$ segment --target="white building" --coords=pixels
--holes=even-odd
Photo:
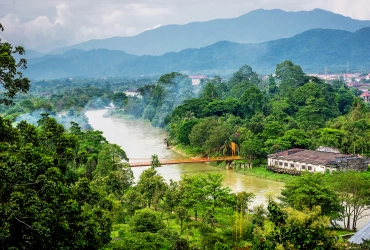
[[[284,168],[299,171],[320,172],[322,173],[328,170],[331,171],[351,169],[352,170],[367,170],[368,159],[354,155],[342,154],[338,153],[335,149],[328,150],[328,147],[321,147],[321,151],[317,151],[301,149],[292,149],[268,155],[268,166],[273,167]]]
[[[191,79],[192,83],[192,85],[196,85],[195,86],[199,85],[199,84],[202,79],[207,79],[207,76],[203,75],[190,75],[189,78]]]

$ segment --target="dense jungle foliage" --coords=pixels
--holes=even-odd
[[[327,82],[319,78],[307,76],[300,67],[289,61],[284,61],[276,66],[275,74],[269,76],[268,80],[263,80],[249,66],[243,65],[227,82],[217,76],[211,79],[203,80],[199,86],[191,86],[187,77],[178,73],[167,74],[161,77],[156,85],[147,85],[138,89],[141,97],[129,97],[121,112],[149,120],[153,125],[163,127],[170,131],[170,144],[179,146],[189,153],[196,155],[231,155],[230,143],[235,142],[238,146],[239,153],[247,158],[250,164],[262,164],[267,154],[286,149],[293,148],[315,149],[319,146],[328,146],[338,148],[344,153],[361,154],[368,155],[370,143],[370,107],[358,97],[359,93],[357,89],[349,89],[344,81],[338,80]]]
[[[13,128],[9,120],[0,119],[0,230],[0,245],[5,249],[187,249],[344,249],[348,246],[336,240],[336,221],[352,217],[360,219],[369,206],[370,174],[352,172],[329,174],[305,174],[286,185],[278,202],[269,196],[267,209],[262,206],[250,207],[254,195],[247,190],[237,193],[222,185],[223,178],[221,174],[201,174],[193,176],[183,176],[179,183],[171,180],[168,184],[155,168],[160,167],[157,156],[153,155],[151,167],[143,172],[135,185],[132,172],[127,163],[126,153],[118,146],[107,142],[100,131],[83,130],[74,122],[68,131],[45,113],[36,127],[23,121]],[[356,228],[356,222],[347,221],[346,229]]]
[[[244,66],[226,83],[219,78],[201,84],[199,97],[191,99],[198,89],[191,86],[185,75],[173,73],[162,76],[156,85],[145,84],[137,89],[142,97],[130,97],[101,86],[90,86],[66,89],[62,92],[52,92],[48,98],[37,98],[31,94],[16,96],[17,92],[28,92],[29,80],[16,73],[19,67],[25,67],[25,62],[18,64],[13,57],[14,52],[22,54],[23,48],[14,48],[8,43],[0,43],[0,82],[4,90],[1,98],[3,111],[10,120],[0,116],[0,248],[7,249],[348,249],[349,245],[336,240],[337,220],[343,220],[346,229],[355,229],[357,220],[364,216],[370,204],[370,177],[369,173],[341,172],[330,174],[303,174],[287,184],[278,200],[268,196],[267,209],[262,206],[250,207],[255,195],[247,190],[237,193],[222,185],[223,175],[209,173],[192,176],[183,176],[179,182],[166,182],[156,169],[161,164],[153,154],[151,167],[143,172],[136,184],[125,153],[119,146],[108,142],[100,132],[87,129],[72,121],[67,129],[51,116],[52,111],[67,111],[69,121],[92,99],[101,97],[105,106],[111,101],[128,113],[136,111],[135,104],[142,107],[135,116],[150,120],[155,125],[169,128],[172,142],[182,144],[199,154],[227,154],[229,142],[233,141],[241,145],[241,152],[253,163],[271,151],[292,147],[312,148],[316,145],[336,146],[346,152],[368,152],[369,108],[340,81],[329,84],[315,78],[307,77],[298,66],[286,61],[277,66],[275,78],[271,76],[267,86],[249,66]],[[24,121],[13,122],[18,115],[40,109],[39,102],[46,106],[34,125]],[[367,241],[362,245],[350,249],[369,249]],[[5,113],[17,107],[21,110],[11,113]],[[82,95],[88,96],[84,103]],[[71,100],[70,106],[63,106]]]

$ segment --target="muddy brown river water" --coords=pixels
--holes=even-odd
[[[150,159],[152,154],[157,154],[160,159],[179,159],[184,157],[165,146],[164,140],[167,136],[166,132],[161,129],[152,127],[150,123],[140,120],[122,119],[111,117],[103,117],[107,110],[104,109],[100,110],[92,110],[85,112],[93,129],[102,131],[107,140],[122,147],[129,158],[146,158]],[[244,191],[253,192],[256,196],[251,206],[266,204],[266,194],[279,195],[285,183],[256,178],[252,176],[248,176],[237,173],[232,170],[221,169],[205,163],[193,163],[189,164],[166,165],[156,169],[164,178],[168,183],[171,178],[176,181],[180,180],[182,175],[191,175],[208,172],[219,173],[223,174],[225,178],[223,185],[229,187],[235,192]],[[132,169],[136,180],[147,167],[137,167]],[[358,228],[362,227],[370,220],[370,216],[360,219],[357,223]]]
[[[183,156],[165,147],[164,140],[167,136],[166,132],[161,129],[152,127],[150,123],[139,120],[122,119],[111,117],[103,117],[107,110],[90,110],[85,113],[92,127],[96,130],[100,130],[109,142],[121,146],[129,158],[151,158],[151,155],[157,154],[160,159],[176,159],[183,158]],[[180,180],[183,174],[191,175],[208,172],[219,173],[223,174],[225,177],[223,185],[229,187],[235,192],[242,191],[253,192],[256,196],[253,205],[264,204],[266,194],[279,195],[284,183],[261,179],[236,173],[232,170],[221,169],[204,163],[193,163],[189,164],[166,165],[157,169],[159,173],[163,176],[166,181],[172,179],[176,181]],[[137,180],[142,171],[149,167],[137,167],[132,169]]]

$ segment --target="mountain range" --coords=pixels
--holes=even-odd
[[[316,9],[309,11],[288,12],[281,10],[267,10],[259,9],[248,13],[236,18],[224,19],[217,19],[204,22],[194,22],[183,25],[168,25],[144,32],[135,36],[129,37],[114,37],[106,39],[96,40],[92,40],[82,43],[53,50],[48,54],[61,54],[71,49],[79,49],[86,50],[98,49],[121,50],[131,54],[140,55],[161,55],[168,52],[178,52],[184,49],[191,48],[199,48],[207,46],[223,40],[239,43],[259,43],[282,38],[288,38],[308,30],[316,28],[333,29],[339,29],[353,32],[365,27],[370,27],[370,21],[365,21],[355,20],[344,16],[320,9]]]
[[[250,65],[256,72],[265,74],[273,73],[276,65],[285,60],[290,60],[301,66],[305,72],[315,72],[328,66],[329,72],[345,70],[348,61],[354,70],[359,68],[370,69],[370,27],[351,32],[342,30],[316,29],[309,30],[289,38],[280,39],[261,43],[251,43],[243,44],[226,41],[221,41],[214,44],[197,49],[186,49],[179,52],[172,52],[159,56],[138,56],[115,50],[100,49],[87,51],[73,49],[61,55],[47,55],[43,57],[30,59],[28,63],[28,68],[25,72],[26,76],[32,79],[43,79],[73,77],[95,77],[110,76],[114,77],[148,75],[159,75],[175,71],[190,74],[196,74],[200,73],[210,75],[214,74],[225,75],[234,72],[243,64]]]

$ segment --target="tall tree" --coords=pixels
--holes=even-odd
[[[126,94],[122,92],[117,92],[113,94],[112,98],[114,106],[118,108],[123,108],[123,106],[127,104],[128,98]]]
[[[293,89],[301,86],[306,82],[306,78],[304,73],[300,66],[293,64],[291,61],[287,60],[276,66],[275,74],[277,79],[281,80],[279,87],[279,91],[283,94],[287,92],[289,88],[293,88]]]
[[[155,196],[163,196],[164,193],[166,189],[166,185],[162,176],[158,174],[154,167],[152,167],[148,169],[143,171],[143,172],[140,176],[136,187],[142,195],[143,197],[146,201],[147,206],[150,208],[154,200]]]
[[[203,191],[204,184],[202,180],[199,175],[191,176],[184,175],[181,180],[180,183],[180,190],[182,199],[181,202],[183,206],[194,211],[195,215],[195,220],[199,219],[198,218],[198,212],[204,209],[205,205],[204,206],[204,201],[206,198],[205,194]]]
[[[207,82],[205,86],[202,91],[201,96],[201,98],[205,99],[210,101],[211,100],[216,99],[220,96],[218,96],[218,92],[215,86],[212,82]]]
[[[276,84],[275,78],[271,75],[269,75],[268,91],[270,97],[272,97],[276,94],[278,93],[278,88]]]
[[[119,146],[115,144],[104,144],[98,155],[98,163],[96,168],[94,172],[95,175],[99,175],[106,176],[112,171],[122,170],[122,168],[126,165],[122,162],[124,161],[128,161],[128,159],[124,150]],[[125,168],[129,169],[127,166]]]
[[[68,166],[74,160],[73,153],[76,146],[76,137],[68,132],[52,118],[44,116],[40,123],[40,128],[21,122],[16,128],[12,128],[10,123],[4,121],[0,117],[0,125],[1,131],[8,131],[8,135],[0,138],[0,247],[6,249],[49,249],[53,248],[74,249],[97,249],[110,241],[111,221],[104,214],[103,210],[110,210],[112,206],[111,202],[101,195],[98,190],[93,189],[88,180],[83,178],[76,181],[76,176]]]
[[[265,110],[266,102],[265,97],[261,91],[255,86],[252,85],[251,87],[247,89],[241,97],[241,107],[243,114],[243,116],[249,118],[253,116],[255,114],[259,112],[263,113]]]
[[[342,219],[344,223],[344,227],[348,229],[356,229],[357,225],[357,221],[361,218],[368,216],[369,214],[364,212],[369,211],[370,205],[370,175],[362,173],[353,171],[347,171],[345,172],[339,171],[333,173],[331,183],[335,191],[338,195],[339,200],[340,204],[344,207],[344,211],[342,215]]]
[[[323,215],[329,216],[333,220],[338,219],[343,210],[343,208],[339,202],[338,195],[335,193],[328,180],[328,176],[321,174],[316,174],[304,173],[299,177],[286,184],[284,188],[281,193],[281,200],[288,205],[298,210],[302,210],[307,209],[312,210],[316,206],[320,206]]]
[[[231,189],[227,187],[222,187],[222,182],[224,179],[223,175],[219,174],[208,173],[204,175],[199,175],[200,179],[203,184],[203,191],[205,195],[206,198],[205,203],[206,203],[208,208],[211,208],[213,213],[215,213],[215,209],[219,208],[223,208],[229,206],[234,201],[234,197],[231,194]]]
[[[256,227],[253,232],[254,238],[252,249],[331,249],[335,249],[336,244],[333,232],[328,230],[329,222],[329,218],[322,215],[320,207],[314,207],[311,209],[305,209],[302,211],[296,210],[290,207],[284,209],[281,205],[274,201],[270,200],[268,205],[269,215],[268,220],[265,221],[263,227]]]
[[[166,190],[163,198],[166,209],[170,214],[174,211],[175,207],[179,205],[181,200],[181,193],[179,187],[179,183],[174,181],[171,179],[167,189]]]
[[[0,83],[6,91],[0,97],[0,104],[5,104],[7,105],[12,103],[12,99],[18,92],[25,93],[29,90],[30,86],[30,80],[23,77],[23,73],[19,70],[25,70],[27,66],[27,60],[23,58],[17,62],[13,55],[17,54],[21,55],[25,55],[25,51],[22,46],[18,46],[14,47],[8,42],[2,43],[0,37]],[[0,22],[0,32],[5,30],[3,26]]]
[[[228,85],[229,89],[232,89],[235,85],[244,81],[249,82],[257,86],[261,81],[256,73],[256,72],[253,71],[251,67],[247,65],[243,65],[243,66],[239,68],[239,70],[234,73],[232,78],[229,80]]]

